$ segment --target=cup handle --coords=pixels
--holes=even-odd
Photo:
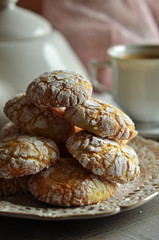
[[[108,60],[102,61],[98,61],[94,59],[91,59],[90,64],[90,80],[95,91],[96,89],[99,92],[106,92],[110,93],[112,92],[105,87],[107,86],[105,86],[99,82],[97,80],[97,69],[98,67],[102,67],[107,66],[105,65],[111,66],[111,62]]]

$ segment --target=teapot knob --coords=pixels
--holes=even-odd
[[[19,1],[17,0],[0,0],[0,6],[5,7],[9,7],[7,6],[13,5]]]

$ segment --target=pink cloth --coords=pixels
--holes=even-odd
[[[116,1],[108,0],[64,0],[45,0],[43,8],[43,15],[51,22],[54,27],[63,33],[66,38],[83,63],[88,70],[91,57],[99,60],[103,60],[107,59],[106,51],[111,46],[119,44],[132,43],[159,43],[159,0],[120,0]],[[110,78],[111,71],[109,67],[104,68],[99,70],[98,81],[105,83],[110,90],[111,87],[111,76]]]

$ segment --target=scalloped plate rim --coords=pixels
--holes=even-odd
[[[20,218],[39,220],[67,220],[84,219],[95,218],[111,216],[122,212],[128,211],[141,206],[154,198],[159,195],[159,185],[158,187],[157,185],[158,189],[146,196],[133,203],[128,204],[124,206],[117,202],[113,202],[116,204],[111,206],[114,208],[108,210],[108,209],[99,210],[96,212],[92,212],[88,210],[86,212],[74,213],[63,213],[63,215],[59,215],[59,216],[55,214],[51,215],[51,211],[49,214],[49,208],[47,209],[48,211],[48,216],[46,213],[41,214],[37,212],[35,212],[39,210],[34,211],[37,207],[29,207],[29,208],[33,210],[33,211],[33,212],[29,211],[27,212],[20,211],[21,206],[5,201],[0,199],[0,203],[5,202],[5,204],[10,204],[7,206],[11,206],[10,210],[2,209],[0,209],[0,215],[4,216]],[[159,143],[153,140],[149,139],[145,139],[142,137],[138,136],[137,138],[132,141],[138,141],[148,145],[153,144],[155,148],[159,147]],[[73,208],[69,208],[70,210],[73,209],[81,209],[86,208],[83,206],[81,207]],[[153,168],[152,170],[156,169],[155,160],[153,160]],[[86,206],[86,207],[90,208],[99,204],[97,202],[97,204]],[[106,202],[107,203],[111,204],[111,202],[109,203],[109,198],[107,202],[107,200],[102,202],[102,203]],[[159,164],[157,169],[159,172]],[[158,161],[159,159],[159,154],[157,159]],[[39,209],[43,209],[44,210],[41,206],[41,208],[38,207]],[[28,207],[29,206],[26,206],[26,211]],[[56,208],[58,209],[58,210],[63,208]],[[149,177],[148,179],[144,182],[148,181]],[[25,209],[25,205],[23,208]],[[18,208],[15,208],[19,207],[19,211]],[[153,171],[152,174],[154,173]]]

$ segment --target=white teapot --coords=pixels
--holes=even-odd
[[[64,36],[57,31],[53,29],[49,22],[42,17],[32,12],[17,6],[16,5],[17,0],[0,0],[0,76],[0,127],[6,120],[3,111],[4,104],[9,98],[17,93],[24,92],[29,83],[40,74],[46,71],[52,71],[55,69],[65,69],[75,71],[88,77],[86,70],[64,37]]]

